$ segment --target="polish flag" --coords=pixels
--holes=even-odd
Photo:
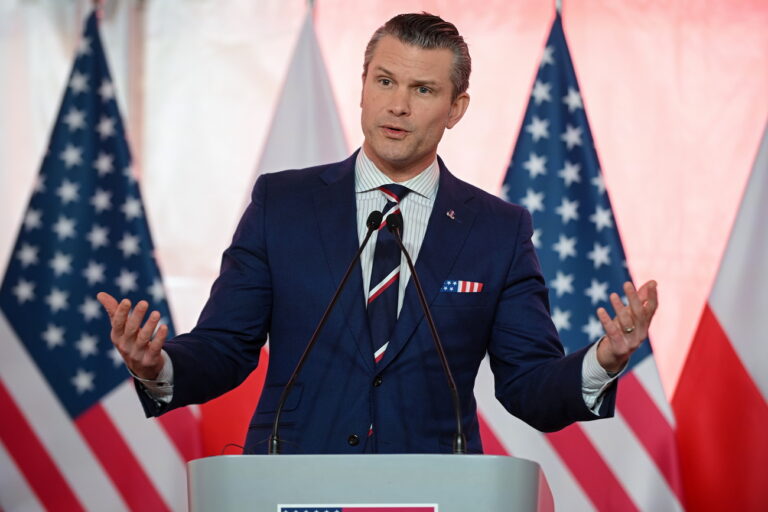
[[[318,42],[313,22],[313,11],[309,9],[295,48],[256,171],[253,182],[262,173],[299,168],[339,161],[349,156],[347,145],[328,76]],[[202,418],[201,422],[204,456],[240,453],[239,445],[244,442],[250,420],[258,401],[267,371],[268,350],[263,348],[258,368],[238,387],[226,394],[201,406]]]
[[[768,131],[767,127],[711,294],[705,308],[672,402],[677,420],[678,442],[686,500],[690,510],[765,510],[768,505],[768,329],[768,209]]]

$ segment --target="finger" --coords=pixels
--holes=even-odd
[[[657,282],[652,280],[647,283],[647,297],[645,302],[646,306],[645,306],[649,312],[649,320],[653,317],[658,307],[658,301]]]
[[[624,291],[629,303],[629,306],[633,314],[636,319],[641,319],[645,318],[645,311],[642,303],[635,288],[631,282],[624,282]]]
[[[154,356],[159,356],[163,346],[166,340],[169,331],[167,325],[163,324],[158,328],[157,332],[152,340],[149,345],[149,352]]]
[[[160,313],[157,311],[153,311],[150,315],[147,321],[141,329],[138,334],[137,339],[137,343],[142,344],[148,344],[154,332],[161,317]]]
[[[601,307],[597,309],[597,315],[605,331],[608,336],[610,341],[613,341],[617,339],[622,339],[622,335],[621,330],[617,324],[610,316],[604,308]]]
[[[134,338],[138,332],[141,324],[149,306],[147,302],[141,299],[137,304],[127,319],[125,326],[124,334],[130,338]]]
[[[97,299],[102,305],[111,320],[116,312],[118,306],[118,302],[114,297],[109,294],[105,292],[99,292],[96,297]]]
[[[127,316],[131,306],[131,302],[127,299],[123,299],[118,306],[112,319],[112,336],[119,338],[123,336]]]
[[[617,316],[622,310],[626,308],[626,307],[617,293],[610,293],[609,300],[613,308],[615,313]]]

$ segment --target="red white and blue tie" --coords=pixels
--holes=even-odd
[[[379,187],[380,191],[387,197],[387,202],[383,211],[384,217],[378,231],[367,302],[367,308],[374,352],[374,358],[377,363],[383,358],[386,349],[397,318],[397,311],[401,254],[395,237],[386,227],[387,216],[400,211],[399,202],[409,193],[409,189],[401,185],[390,184]]]

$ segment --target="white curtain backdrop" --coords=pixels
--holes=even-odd
[[[564,25],[631,269],[637,281],[654,278],[660,281],[661,305],[652,336],[667,394],[671,394],[716,270],[768,113],[768,4],[765,0],[664,2],[652,1],[564,0]],[[165,276],[178,330],[190,329],[197,317],[248,192],[307,6],[305,0],[106,0],[101,30],[129,136],[159,259]],[[444,137],[440,152],[454,174],[496,194],[512,150],[553,13],[553,4],[539,0],[447,1],[388,1],[316,0],[316,27],[350,149],[360,145],[359,112],[360,77],[363,48],[372,31],[397,12],[427,10],[456,23],[469,43],[473,59],[470,109],[464,120]],[[0,0],[0,268],[3,272],[55,118],[82,24],[91,2],[85,0]]]

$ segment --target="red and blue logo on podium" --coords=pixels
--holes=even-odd
[[[278,505],[277,512],[438,512],[438,506],[435,504],[375,504],[361,505],[363,504],[348,505],[334,504],[336,505],[320,504],[299,504],[297,505]]]

